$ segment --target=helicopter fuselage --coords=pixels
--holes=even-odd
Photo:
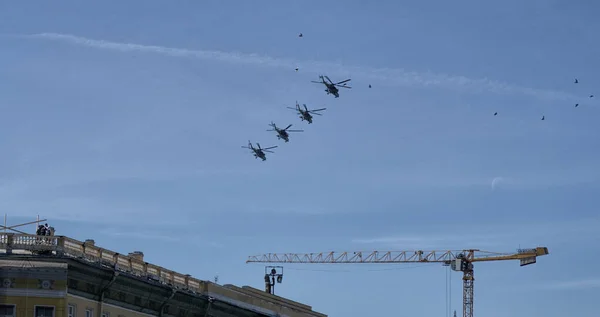
[[[302,115],[300,117],[304,122],[304,120],[307,121],[310,125],[312,122],[312,115],[310,113],[306,112],[301,112]]]
[[[254,156],[257,158],[259,158],[263,161],[266,161],[266,157],[265,153],[261,150],[256,150],[255,148],[254,152]]]
[[[334,98],[339,98],[339,90],[334,85],[330,84],[328,84],[324,82],[327,88],[325,91],[329,94],[332,94],[336,97]]]
[[[278,137],[279,139],[283,139],[285,142],[289,142],[289,134],[284,130],[278,130],[277,133],[278,133]]]

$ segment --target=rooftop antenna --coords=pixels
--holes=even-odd
[[[214,276],[214,283],[217,284],[218,284],[219,276],[217,272],[217,275]]]

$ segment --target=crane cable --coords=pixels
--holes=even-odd
[[[448,267],[449,275],[449,304],[448,311],[449,317],[453,316],[452,313],[452,271],[450,266]]]
[[[445,317],[449,317],[448,310],[448,304],[449,300],[448,291],[448,270],[445,270]]]
[[[446,291],[445,289],[446,301],[446,317],[452,317],[452,295],[452,282],[451,284],[452,278],[452,273],[449,265],[447,271],[446,269],[445,283]]]

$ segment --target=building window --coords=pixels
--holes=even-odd
[[[16,316],[15,311],[15,305],[5,304],[1,305],[0,306],[0,317],[14,317]]]
[[[35,309],[35,317],[54,317],[54,307],[52,306],[36,306]]]
[[[68,317],[76,317],[76,310],[74,305],[69,304],[68,307]]]
[[[102,317],[110,317],[110,314],[107,312],[103,312],[101,316]]]
[[[93,317],[93,310],[88,308],[88,309],[85,310],[85,317]]]

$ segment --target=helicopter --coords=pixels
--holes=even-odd
[[[303,104],[304,108],[304,110],[303,111],[297,101],[296,103],[296,107],[295,108],[291,107],[286,107],[289,109],[296,110],[299,115],[300,113],[300,117],[302,121],[307,121],[310,125],[312,122],[312,118],[313,118],[311,114],[318,115],[323,115],[317,112],[319,111],[326,110],[326,108],[308,110],[306,104]]]
[[[265,152],[271,153],[275,153],[269,150],[273,149],[278,147],[277,146],[273,146],[266,148],[261,148],[260,144],[257,141],[257,148],[253,147],[253,146],[249,139],[248,144],[248,146],[242,146],[242,148],[246,148],[252,150],[255,157],[255,158],[259,158],[263,161],[266,161],[266,156]]]
[[[292,125],[293,124],[289,124],[286,128],[282,129],[277,127],[275,123],[271,122],[269,125],[274,129],[266,130],[268,131],[276,131],[277,133],[277,138],[279,139],[283,139],[286,143],[289,142],[289,136],[288,132],[303,132],[303,130],[288,130]]]
[[[338,87],[347,88],[352,88],[346,85],[347,82],[351,80],[352,79],[348,79],[338,82],[339,83],[334,83],[330,80],[328,76],[321,75],[318,77],[322,80],[320,81],[312,81],[310,82],[317,83],[321,83],[325,85],[327,94],[332,94],[336,97],[334,98],[339,98],[339,92]],[[329,83],[325,81],[326,78]]]

